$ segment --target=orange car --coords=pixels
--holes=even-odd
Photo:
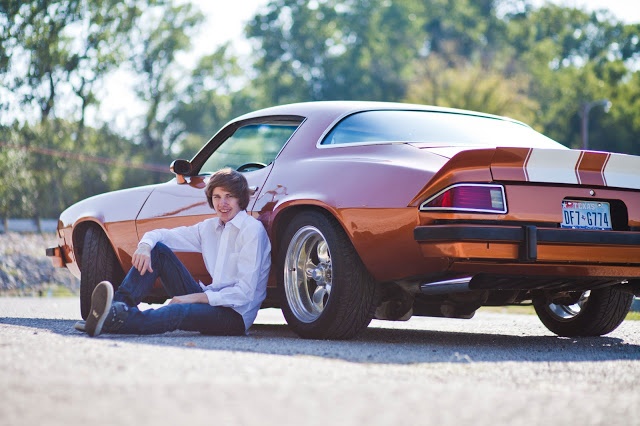
[[[94,285],[104,279],[118,284],[131,265],[131,257],[141,236],[150,229],[194,224],[212,215],[203,191],[210,173],[228,165],[244,173],[253,191],[248,211],[265,225],[273,245],[273,264],[265,307],[281,307],[291,329],[304,338],[350,338],[367,326],[372,318],[404,321],[413,315],[471,318],[479,307],[532,303],[543,324],[551,331],[561,336],[594,336],[609,333],[623,321],[635,294],[640,293],[640,157],[602,152],[570,150],[515,120],[475,112],[405,104],[337,101],[303,103],[272,107],[241,116],[227,124],[190,160],[175,160],[170,169],[177,175],[169,182],[99,195],[77,203],[61,213],[58,230],[59,245],[46,251],[57,266],[66,267],[81,280],[81,314],[86,318]],[[196,279],[211,282],[198,253],[178,253]],[[150,301],[163,301],[166,297],[158,284],[158,292]]]

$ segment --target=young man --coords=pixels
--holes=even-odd
[[[206,198],[217,216],[192,226],[149,231],[143,236],[132,258],[133,266],[115,293],[110,282],[104,281],[98,284],[93,292],[91,310],[85,324],[85,330],[91,337],[103,333],[140,334],[153,334],[176,330],[196,331],[214,335],[244,335],[255,319],[260,306],[265,297],[270,265],[270,243],[264,227],[260,222],[246,213],[249,197],[248,183],[240,172],[224,168],[212,176],[205,189]],[[207,270],[213,279],[212,284],[206,286],[195,281],[172,251],[201,252]],[[163,286],[171,299],[170,303],[159,308],[141,311],[136,307],[151,290],[157,278],[161,278]]]

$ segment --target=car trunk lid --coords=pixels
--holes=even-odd
[[[567,184],[611,187],[631,189],[640,189],[640,157],[629,155],[603,152],[555,149],[525,148],[504,148],[500,147],[495,149],[490,168],[492,176],[495,181],[508,181]]]
[[[467,147],[419,147],[422,149],[449,159],[426,185],[420,190],[409,205],[417,205],[430,196],[456,183],[465,182],[476,182],[483,183],[499,182],[580,185],[640,190],[640,157],[622,154],[564,149],[525,148],[515,147],[478,147],[474,149]]]

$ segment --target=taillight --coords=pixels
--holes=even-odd
[[[430,211],[434,210],[455,211],[484,212],[489,213],[506,213],[507,209],[504,189],[501,185],[485,184],[457,184],[447,188],[424,202],[420,207],[420,211]]]

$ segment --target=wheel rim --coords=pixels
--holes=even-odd
[[[306,323],[312,322],[319,318],[324,310],[331,293],[332,281],[332,268],[331,257],[328,245],[324,236],[316,227],[306,226],[297,231],[291,240],[287,250],[285,261],[284,282],[285,292],[290,309],[297,319]]]
[[[582,311],[590,295],[590,291],[587,291],[582,294],[577,302],[573,304],[569,305],[558,304],[550,303],[548,307],[549,312],[559,320],[570,320],[578,316]]]

